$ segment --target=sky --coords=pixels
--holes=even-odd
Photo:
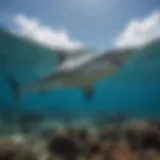
[[[88,0],[16,0],[0,0],[0,24],[17,33],[32,39],[40,43],[53,47],[57,46],[62,47],[74,49],[84,46],[87,46],[98,49],[102,49],[140,45],[160,36],[160,0]]]

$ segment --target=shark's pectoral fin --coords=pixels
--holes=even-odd
[[[86,100],[90,101],[88,100],[92,100],[90,99],[92,98],[94,93],[94,89],[93,86],[89,85],[85,86],[83,86],[81,87],[83,92],[86,99]]]
[[[18,81],[11,75],[8,75],[6,76],[8,84],[10,85],[11,89],[13,92],[15,96],[16,101],[18,102],[20,97],[22,93],[20,85]]]

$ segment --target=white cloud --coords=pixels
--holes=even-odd
[[[136,46],[145,44],[146,43],[157,38],[160,38],[160,11],[155,11],[151,13],[151,14],[144,18],[140,19],[134,19],[129,22],[129,24],[127,24],[124,30],[116,39],[115,43],[116,47],[117,47]]]
[[[32,19],[25,16],[26,15],[18,14],[20,15],[16,15],[13,20],[14,20],[15,24],[19,27],[19,33],[26,37],[31,39],[44,45],[51,47],[71,49],[77,49],[81,47],[82,45],[82,43],[80,42],[76,42],[71,40],[68,34],[65,30],[57,30],[48,26],[46,26],[42,24],[36,19]]]

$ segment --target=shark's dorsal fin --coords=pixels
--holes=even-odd
[[[72,50],[64,50],[66,49],[57,50],[56,53],[58,57],[58,62],[61,63],[67,59],[74,58],[75,58],[81,55],[85,55],[87,51],[86,50],[85,48],[78,48],[80,49]]]
[[[86,86],[82,86],[81,88],[84,94],[85,98],[87,101],[91,100],[91,98],[92,98],[94,93],[94,89],[92,85],[84,85]]]
[[[58,59],[58,63],[61,63],[68,58],[68,55],[63,51],[57,51]]]

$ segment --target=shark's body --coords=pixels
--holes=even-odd
[[[68,56],[63,53],[57,53],[57,54],[60,58],[59,64],[57,68],[54,72],[47,75],[40,79],[35,82],[23,87],[24,88],[20,88],[18,82],[12,77],[8,77],[8,79],[15,94],[17,98],[23,93],[27,91],[44,91],[51,90],[57,88],[62,88],[66,87],[77,86],[83,89],[85,96],[88,100],[92,97],[93,93],[93,86],[96,81],[101,79],[113,73],[119,69],[124,63],[127,57],[131,54],[131,50],[129,49],[125,49],[119,50],[121,49],[100,53],[82,53],[78,55],[75,56],[75,55],[67,57]]]

